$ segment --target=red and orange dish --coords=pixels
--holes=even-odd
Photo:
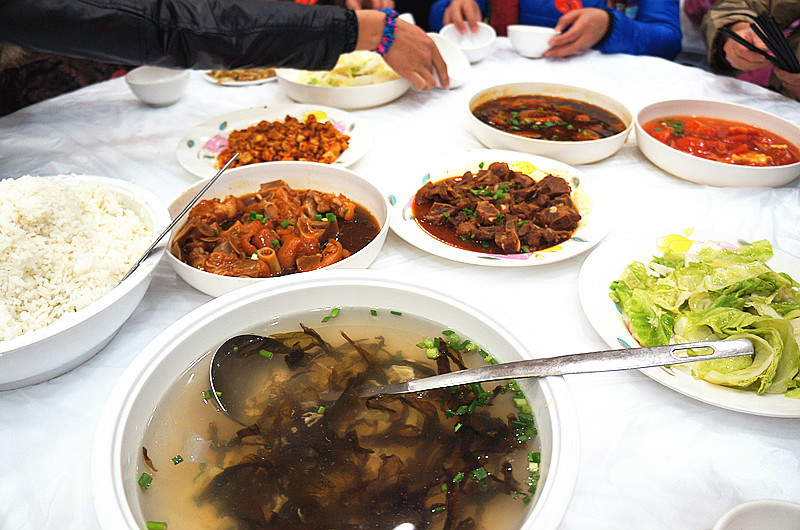
[[[742,123],[713,118],[690,116],[671,116],[650,121],[641,126],[645,131],[660,142],[687,154],[714,161],[738,165],[767,167],[788,165],[800,162],[800,150],[785,139],[768,131]]]

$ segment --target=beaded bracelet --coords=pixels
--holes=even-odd
[[[387,15],[386,16],[382,37],[375,50],[372,50],[383,56],[387,54],[395,39],[396,19],[398,15],[397,11],[389,8],[378,9]]]

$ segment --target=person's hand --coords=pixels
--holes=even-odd
[[[443,18],[443,25],[453,23],[463,36],[466,32],[468,27],[473,32],[478,32],[478,22],[480,22],[482,15],[479,7],[475,0],[453,0],[445,10]]]
[[[790,92],[794,99],[800,100],[800,73],[791,73],[781,69],[774,68],[774,72],[786,90]]]
[[[393,0],[346,0],[345,7],[355,10],[370,8],[375,9],[394,8],[395,4]]]
[[[396,19],[395,40],[384,58],[386,62],[398,75],[409,80],[416,89],[422,90],[433,89],[437,84],[434,76],[438,76],[440,86],[445,89],[449,88],[449,79],[446,65],[433,40],[418,26]],[[381,40],[386,16],[383,12],[372,10],[360,10],[355,12],[358,18],[359,28],[356,50],[374,50]]]
[[[722,49],[725,59],[731,67],[743,71],[749,71],[762,68],[771,64],[766,58],[759,54],[748,49],[734,40],[725,36]],[[758,37],[747,22],[740,22],[729,26],[730,29],[749,42],[766,52],[768,49],[761,39]]]
[[[544,57],[563,57],[582,52],[598,43],[606,32],[610,23],[609,15],[605,10],[594,8],[584,8],[570,11],[560,17],[554,29],[558,34],[549,40],[550,48],[544,53]]]

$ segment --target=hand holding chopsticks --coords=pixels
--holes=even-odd
[[[800,63],[788,43],[784,34],[772,16],[757,15],[749,26],[753,34],[761,40],[768,51],[761,49],[742,34],[729,27],[720,28],[720,33],[738,43],[747,49],[762,56],[777,68],[792,73],[800,73]],[[731,65],[739,69],[747,70],[749,68],[742,68],[743,64],[734,64],[737,60],[733,60],[726,49],[726,56]],[[747,58],[741,58],[741,62],[748,62]]]

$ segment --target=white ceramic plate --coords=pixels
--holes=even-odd
[[[278,80],[276,76],[269,77],[246,81],[227,81],[219,82],[207,72],[203,72],[202,78],[212,84],[220,86],[236,87],[260,85]]]
[[[627,265],[634,261],[645,261],[658,253],[656,241],[667,233],[649,237],[625,238],[606,241],[587,257],[580,271],[578,288],[581,305],[592,326],[610,348],[638,347],[637,343],[624,324],[619,310],[609,295],[609,286],[613,280],[617,280]],[[686,368],[659,368],[642,369],[643,373],[660,383],[678,392],[703,402],[727,409],[755,415],[778,417],[800,417],[800,400],[787,398],[780,394],[761,394],[712,384],[692,377]],[[787,273],[795,279],[800,278],[800,260],[775,249],[773,258],[767,264],[776,271]],[[715,240],[735,243],[738,238],[695,231],[689,238],[695,240]]]
[[[443,258],[463,263],[501,267],[525,267],[553,263],[567,259],[587,251],[601,241],[608,231],[611,223],[594,180],[587,175],[563,163],[548,158],[511,151],[477,149],[456,153],[436,158],[436,164],[419,173],[420,178],[410,183],[406,189],[390,197],[393,210],[390,226],[393,231],[408,242],[422,250]],[[557,171],[570,182],[573,189],[572,195],[582,217],[577,229],[570,240],[550,248],[526,254],[506,255],[475,252],[457,248],[441,241],[422,229],[412,215],[411,205],[418,189],[429,180],[436,181],[461,175],[468,170],[477,172],[482,161],[486,167],[493,162],[507,162],[513,169],[527,173],[534,167],[546,171]]]
[[[779,530],[795,530],[800,527],[800,504],[777,500],[756,500],[743,503],[734,507],[721,517],[711,530],[758,530],[762,529]]]
[[[195,126],[180,141],[177,148],[177,157],[180,164],[191,173],[201,178],[209,178],[219,170],[214,165],[217,154],[227,147],[227,137],[232,131],[244,129],[263,120],[270,121],[282,120],[288,115],[296,118],[302,121],[306,115],[313,112],[317,114],[317,119],[332,121],[338,130],[350,136],[349,146],[333,164],[342,167],[348,167],[361,158],[368,150],[371,145],[372,137],[366,125],[354,116],[342,110],[317,105],[288,104],[245,109],[218,116]]]

